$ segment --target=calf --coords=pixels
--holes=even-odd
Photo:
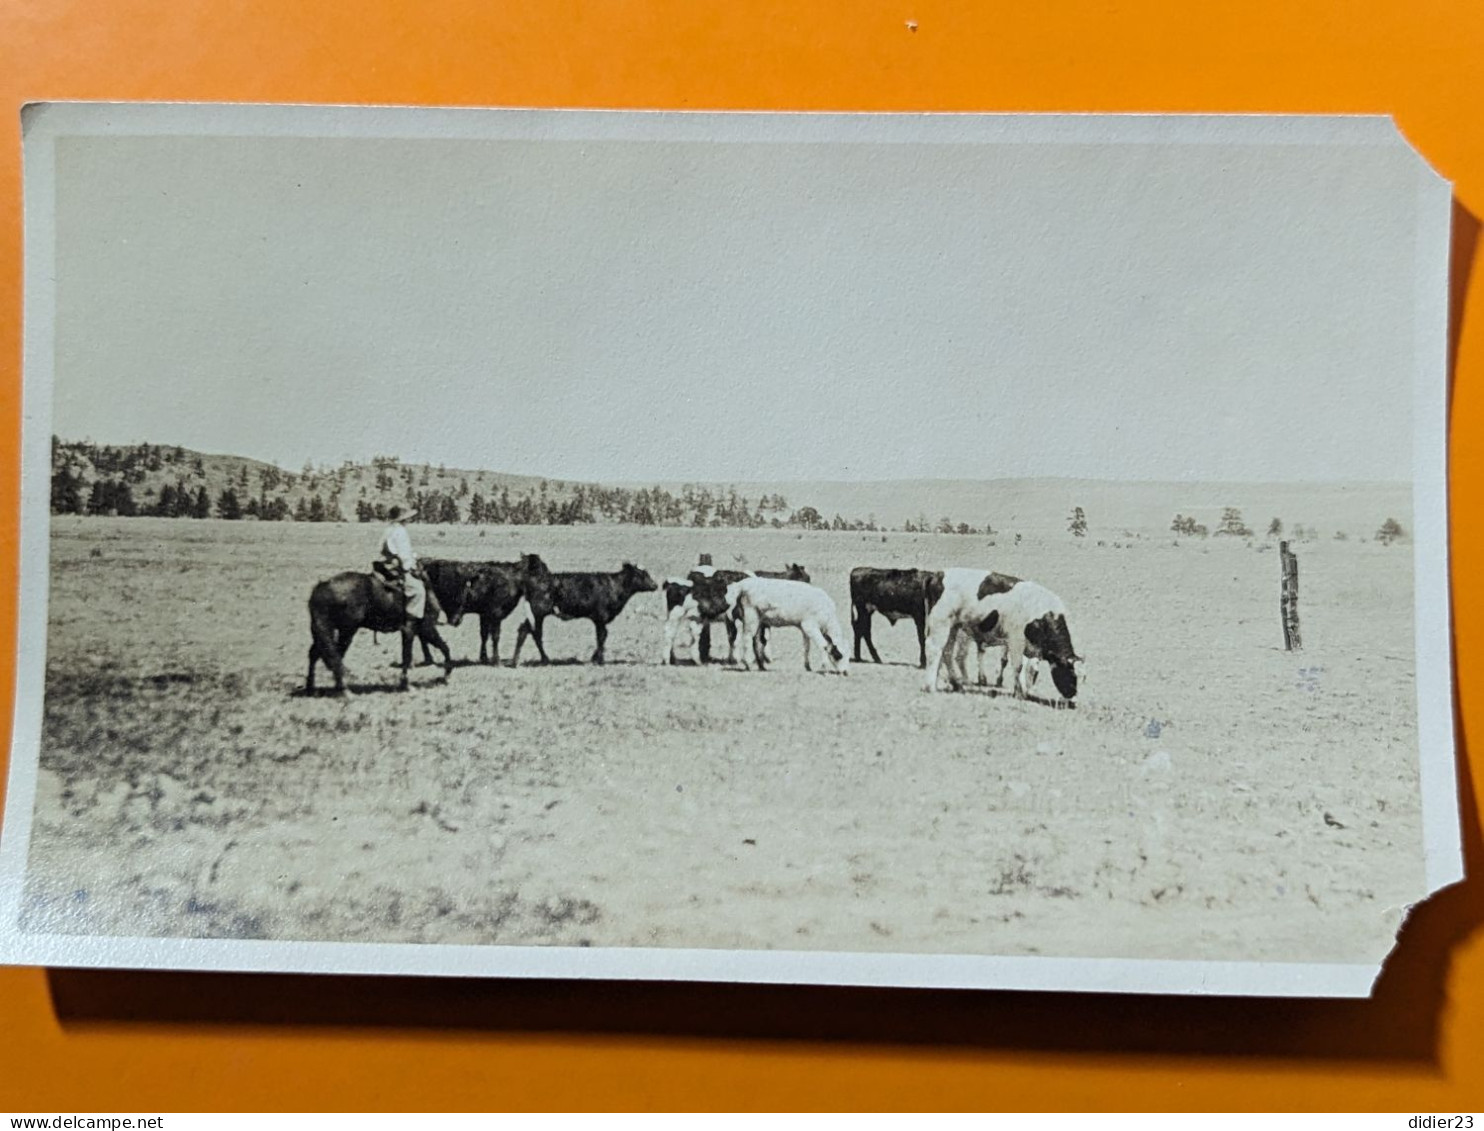
[[[444,590],[462,581],[467,582],[467,589],[460,613],[477,613],[480,621],[480,643],[479,662],[497,664],[501,625],[523,598],[528,598],[534,586],[541,586],[551,573],[543,560],[536,554],[526,554],[514,562],[424,560],[422,566],[428,577],[430,589],[442,600]],[[449,623],[456,626],[459,621],[450,616]],[[425,661],[428,650],[424,644]]]
[[[636,593],[656,591],[659,587],[647,571],[631,563],[625,563],[619,571],[611,573],[571,572],[546,573],[544,577],[532,581],[527,598],[531,619],[522,623],[518,631],[512,666],[516,664],[526,636],[534,639],[543,664],[550,662],[543,643],[543,622],[551,614],[563,619],[590,619],[595,627],[596,647],[591,659],[593,663],[603,664],[608,625],[621,613],[631,597]]]
[[[664,663],[676,664],[675,641],[681,626],[687,624],[698,630],[697,658],[701,664],[710,663],[710,626],[718,620],[723,623],[728,639],[728,663],[735,660],[736,620],[728,615],[730,607],[717,608],[714,597],[705,603],[705,608],[713,611],[703,613],[701,603],[689,600],[695,585],[704,582],[719,582],[722,592],[730,585],[748,576],[787,579],[808,582],[811,577],[802,565],[793,562],[781,571],[758,571],[752,572],[720,569],[710,566],[697,566],[685,579],[669,578],[663,584],[667,610]],[[766,648],[766,629],[763,642]]]
[[[941,585],[941,574],[918,569],[886,569],[871,567],[856,567],[850,573],[850,589],[854,642],[853,657],[856,662],[861,662],[861,645],[865,644],[873,661],[878,664],[882,662],[871,638],[871,620],[874,613],[883,614],[893,626],[899,619],[910,618],[915,624],[919,645],[919,668],[926,665],[925,627],[930,606],[929,589],[936,578]]]
[[[663,585],[667,608],[664,663],[676,664],[675,640],[683,623],[698,627],[697,658],[702,665],[710,662],[710,626],[717,621],[723,622],[728,638],[729,662],[734,659],[737,628],[726,607],[716,609],[714,600],[708,600],[706,608],[713,611],[706,615],[691,597],[697,585],[719,586],[723,594],[728,586],[750,575],[744,571],[722,570],[704,566],[691,571],[684,579],[669,578]]]
[[[1072,646],[1065,607],[1057,596],[1039,584],[984,570],[955,569],[944,571],[941,594],[933,605],[929,623],[925,691],[938,691],[939,667],[946,664],[949,683],[956,690],[967,681],[963,655],[970,642],[977,642],[980,652],[980,682],[984,682],[983,650],[996,645],[1004,648],[1000,671],[1000,684],[1008,661],[1017,659],[1014,690],[1016,698],[1029,697],[1037,677],[1037,661],[1044,660],[1051,666],[1053,682],[1064,699],[1070,703],[1077,693],[1076,663],[1082,662]]]
[[[744,638],[751,642],[758,669],[763,670],[768,662],[761,634],[766,627],[797,626],[804,640],[806,670],[812,670],[812,650],[817,647],[833,669],[843,675],[848,673],[848,661],[839,645],[844,639],[834,602],[823,590],[805,582],[773,578],[749,577],[728,586],[723,601],[742,619]],[[704,591],[695,595],[698,601],[707,600],[708,594]],[[747,667],[746,646],[742,653],[742,666]]]

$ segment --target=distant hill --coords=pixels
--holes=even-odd
[[[134,514],[309,521],[380,521],[390,506],[417,507],[420,521],[526,524],[627,523],[646,525],[946,530],[1038,534],[1067,533],[1075,508],[1082,508],[1088,538],[1167,535],[1177,514],[1214,537],[1231,507],[1258,537],[1276,517],[1290,533],[1298,524],[1316,536],[1370,537],[1388,517],[1411,529],[1411,485],[1394,483],[1308,484],[1118,482],[1045,478],[993,480],[904,480],[860,482],[593,484],[474,469],[403,463],[394,456],[290,471],[263,461],[155,444],[103,445],[54,438],[52,449],[53,513]]]

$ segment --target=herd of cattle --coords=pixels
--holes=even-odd
[[[520,624],[510,664],[516,665],[527,638],[534,642],[542,663],[548,663],[542,629],[547,617],[591,620],[597,637],[592,663],[602,664],[609,625],[636,594],[663,590],[666,608],[663,662],[674,664],[681,631],[692,634],[699,663],[710,662],[710,626],[721,623],[728,638],[728,662],[749,667],[748,652],[760,670],[768,664],[767,630],[794,626],[803,636],[806,667],[848,673],[838,612],[833,599],[796,563],[781,571],[741,571],[699,566],[684,577],[657,583],[646,570],[627,562],[616,572],[554,572],[536,555],[528,553],[515,562],[482,562],[424,559],[421,568],[431,598],[421,622],[405,617],[401,592],[373,573],[344,573],[316,585],[309,601],[311,628],[307,690],[313,693],[316,663],[322,662],[334,673],[337,691],[345,695],[343,656],[359,629],[402,633],[402,686],[406,688],[414,638],[421,642],[425,661],[432,663],[432,648],[441,651],[446,674],[453,667],[450,652],[437,627],[439,612],[456,627],[467,614],[477,615],[480,628],[479,662],[498,664],[501,625],[524,601],[529,614]],[[1039,584],[988,570],[957,568],[941,570],[856,567],[849,576],[855,661],[860,662],[863,643],[875,663],[882,662],[871,635],[872,616],[882,614],[892,625],[909,618],[916,626],[925,691],[938,691],[941,677],[956,691],[969,682],[967,662],[969,647],[978,647],[978,683],[988,684],[983,657],[989,648],[1002,649],[997,685],[1002,687],[1006,666],[1016,660],[1013,689],[1017,698],[1031,697],[1042,660],[1065,706],[1076,697],[1078,664],[1061,599]]]

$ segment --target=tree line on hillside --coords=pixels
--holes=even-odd
[[[55,514],[139,516],[204,519],[317,522],[384,522],[393,504],[414,515],[410,521],[427,524],[514,525],[620,524],[692,528],[779,529],[978,535],[995,535],[991,522],[979,527],[945,516],[935,521],[923,513],[895,528],[868,518],[827,517],[812,505],[793,506],[781,493],[765,493],[753,500],[733,487],[687,484],[675,491],[658,486],[636,489],[540,480],[525,489],[481,490],[480,477],[428,465],[403,464],[396,456],[378,455],[367,465],[347,460],[335,468],[307,462],[299,473],[230,457],[205,457],[182,448],[150,444],[100,445],[52,438],[51,512]],[[1253,538],[1239,508],[1227,507],[1214,532],[1191,516],[1177,513],[1170,528],[1177,536]],[[1087,537],[1090,522],[1080,505],[1070,513],[1066,529],[1076,539]],[[1386,546],[1406,536],[1401,525],[1389,517],[1372,537]],[[1288,537],[1307,542],[1318,537],[1314,528],[1295,524]],[[1283,521],[1274,517],[1266,530],[1269,538],[1283,536]]]
[[[350,516],[361,522],[384,522],[393,504],[412,514],[411,521],[427,524],[520,525],[625,524],[668,527],[880,531],[893,529],[874,518],[829,517],[812,505],[793,506],[781,493],[765,493],[753,499],[735,489],[688,484],[674,491],[659,486],[635,488],[539,481],[528,487],[480,490],[480,478],[429,465],[404,464],[396,456],[378,455],[367,465],[344,460],[337,468],[307,462],[299,473],[228,457],[211,457],[159,445],[103,445],[52,438],[51,511],[64,514],[274,521],[343,522]],[[933,524],[925,515],[902,525],[902,531],[970,534],[993,532],[945,516]]]
[[[1255,536],[1255,532],[1246,525],[1239,508],[1228,507],[1223,509],[1221,521],[1213,534],[1205,524],[1198,523],[1192,516],[1176,514],[1169,528],[1176,534],[1191,537],[1237,537],[1247,539]],[[1406,538],[1406,531],[1395,518],[1387,517],[1373,536],[1374,540],[1385,546]],[[1295,523],[1289,532],[1289,539],[1293,541],[1315,541],[1319,536],[1314,527]],[[1265,530],[1268,538],[1281,538],[1286,530],[1280,517],[1273,517]],[[1346,541],[1350,538],[1346,531],[1336,531],[1333,539],[1337,541]]]

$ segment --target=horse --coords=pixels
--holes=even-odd
[[[322,661],[334,674],[337,695],[346,695],[343,658],[357,632],[364,628],[374,632],[401,633],[402,654],[399,690],[408,690],[414,636],[436,647],[444,657],[444,681],[452,671],[452,657],[435,624],[441,607],[433,594],[429,593],[421,621],[407,616],[404,595],[374,573],[344,572],[315,585],[308,602],[312,642],[308,654],[306,693],[314,693],[316,661]],[[451,624],[459,623],[470,586],[466,584],[456,596],[453,608],[445,610]]]

